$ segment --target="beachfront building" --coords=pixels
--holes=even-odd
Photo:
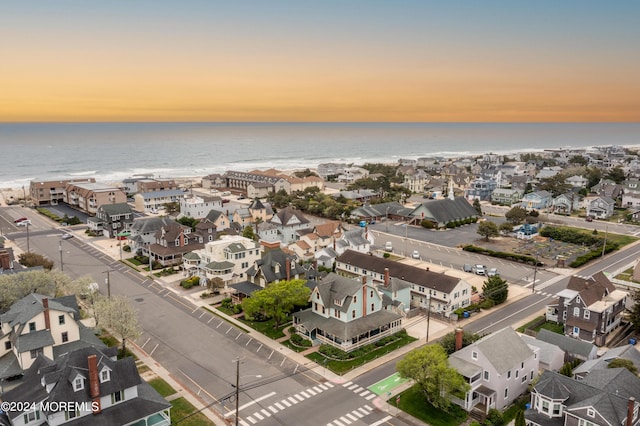
[[[127,203],[127,199],[126,194],[119,188],[106,184],[91,182],[76,182],[67,184],[63,196],[63,201],[70,206],[90,215],[95,215],[99,207],[105,204]]]
[[[95,183],[95,178],[78,178],[76,179],[45,180],[35,179],[30,181],[29,190],[29,194],[31,202],[34,206],[51,205],[56,205],[64,201],[64,196],[66,187],[70,183],[88,182]]]
[[[474,200],[487,201],[491,200],[492,192],[496,189],[497,185],[496,181],[492,179],[487,179],[477,178],[470,182],[468,186],[465,190],[465,197],[469,200]]]
[[[574,211],[579,209],[581,205],[582,200],[582,196],[574,192],[568,192],[560,195],[553,200],[553,209],[554,213],[559,214],[563,214],[570,215]]]
[[[178,185],[174,179],[167,179],[153,178],[153,174],[143,174],[127,178],[122,181],[123,187],[127,194],[133,194],[141,192],[150,192],[164,190],[173,190],[178,189]]]
[[[587,216],[597,219],[607,219],[613,215],[615,207],[615,200],[607,196],[597,196],[595,197],[589,197],[585,199],[586,212]]]
[[[553,202],[553,196],[550,192],[542,190],[544,191],[538,191],[525,194],[522,198],[521,202],[521,206],[527,210],[538,210],[545,209],[551,206]]]
[[[157,190],[157,191],[137,193],[134,197],[134,207],[137,212],[156,213],[161,209],[165,207],[163,206],[168,203],[179,203],[181,199],[186,195],[182,190]]]

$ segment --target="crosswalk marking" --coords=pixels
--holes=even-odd
[[[342,423],[337,420],[334,420],[333,423],[337,424],[339,426],[344,426]]]
[[[365,409],[361,407],[356,410],[360,411],[364,416],[365,414],[365,416],[369,414],[369,413],[370,412]]]
[[[371,392],[367,390],[362,391],[364,392],[358,392],[359,396],[364,397],[365,397]]]
[[[354,389],[359,388],[359,385],[355,384],[351,385],[353,386],[348,387],[348,389],[353,391]]]
[[[279,403],[277,402],[273,404],[279,409],[282,410],[286,409],[285,408],[285,407]]]
[[[344,387],[348,387],[354,383],[350,381],[343,384]]]
[[[287,400],[282,400],[281,402],[287,406],[288,407],[292,407],[290,406],[294,405]],[[297,404],[297,401],[296,402]]]
[[[317,386],[314,386],[312,389],[316,391],[317,393],[321,393],[324,389],[321,388]]]
[[[276,413],[278,412],[278,409],[273,406],[269,406],[268,409],[272,411],[271,412],[275,414]]]
[[[309,393],[308,395],[305,391],[301,391],[300,394],[304,396],[305,398],[309,398]],[[297,395],[296,396],[297,398]]]
[[[298,394],[294,395],[297,400],[302,401],[304,401],[305,398],[304,398]],[[288,398],[291,399],[293,398]],[[297,404],[297,401],[296,402]]]
[[[319,386],[326,386],[330,388],[333,388],[334,386],[331,382],[327,382]]]
[[[393,417],[389,416],[386,416],[386,417],[377,422],[374,423],[370,426],[379,426],[385,423],[391,419]]]
[[[252,415],[255,416],[258,420],[262,420],[265,418],[262,416],[257,412],[256,412]]]
[[[367,405],[364,405],[364,408],[370,412],[373,411],[373,408]]]
[[[255,424],[258,422],[255,420],[250,416],[246,418],[253,424]]]
[[[348,425],[352,423],[351,421],[343,416],[339,418],[339,420],[347,424]]]
[[[271,412],[270,414],[266,409],[262,409],[261,412],[262,413],[267,417],[270,417],[271,416]]]
[[[375,398],[376,396],[376,394],[371,394],[369,395],[365,398],[365,399],[369,401]]]
[[[306,389],[306,393],[307,392],[313,396],[317,395],[317,392],[313,391],[315,390],[310,389]],[[304,392],[303,390],[302,392]]]
[[[248,426],[250,425],[246,422],[240,419],[239,422],[242,426]]]
[[[356,417],[360,418],[364,417],[364,415],[358,411],[355,410],[351,412],[354,414],[355,414]]]
[[[347,417],[351,419],[353,421],[357,421],[358,419],[358,418],[350,413],[347,413],[346,416]]]
[[[327,390],[331,387],[328,387],[328,386],[324,384],[321,384],[318,386],[324,390]]]

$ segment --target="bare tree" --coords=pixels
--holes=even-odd
[[[141,329],[138,322],[137,312],[126,297],[122,296],[114,296],[110,298],[102,296],[95,302],[94,307],[96,322],[96,326],[100,325],[109,329],[113,332],[115,336],[121,340],[122,344],[121,352],[123,356],[126,352],[126,339],[133,340],[139,337],[141,333]]]

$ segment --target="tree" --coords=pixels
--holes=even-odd
[[[443,347],[448,355],[449,355],[455,352],[455,332],[450,332],[443,336],[438,343]],[[466,331],[463,331],[462,347],[468,346],[482,337],[480,335]]]
[[[482,216],[483,214],[479,199],[475,198],[473,202],[473,208],[475,209],[479,216]]]
[[[488,299],[492,300],[496,305],[502,303],[507,300],[508,292],[508,285],[507,281],[503,279],[498,275],[490,276],[484,283],[483,288],[483,295]]]
[[[497,237],[499,234],[497,225],[493,222],[489,221],[479,222],[477,233],[482,236],[488,241],[492,237]]]
[[[619,166],[617,166],[613,168],[607,173],[606,178],[611,180],[615,182],[617,184],[621,184],[625,179],[626,178],[624,170]]]
[[[565,193],[570,190],[571,186],[570,184],[566,183],[566,177],[563,173],[559,173],[553,176],[541,179],[541,182],[537,186],[537,190],[545,190],[552,193],[554,197]]]
[[[254,292],[250,297],[243,300],[242,307],[245,315],[245,319],[252,320],[261,317],[275,319],[274,328],[278,328],[284,322],[297,306],[305,306],[308,302],[310,292],[309,288],[305,286],[305,280],[291,280],[268,284],[265,289]]]
[[[255,238],[255,234],[252,226],[246,226],[243,230],[242,236],[246,238],[254,240],[253,239]]]
[[[465,380],[457,371],[449,366],[446,353],[443,347],[439,345],[428,345],[413,350],[406,354],[404,358],[398,362],[396,367],[401,377],[413,379],[423,391],[427,399],[434,407],[446,410],[450,407],[451,403],[448,396],[454,393],[458,395],[466,393],[470,388],[469,384]]]
[[[514,426],[526,426],[524,411],[525,410],[519,410],[516,414],[514,424]]]
[[[514,225],[522,224],[527,216],[527,212],[523,207],[517,206],[510,209],[505,215],[506,220]]]
[[[164,204],[165,212],[168,214],[176,213],[180,211],[180,206],[179,202],[169,202]]]
[[[503,222],[498,227],[500,232],[504,234],[509,234],[507,233],[513,232],[513,224],[512,224],[509,222]]]
[[[114,296],[110,298],[102,296],[94,305],[96,325],[101,324],[105,325],[121,340],[122,344],[121,353],[123,357],[126,353],[126,339],[134,340],[140,336],[141,330],[138,323],[137,312],[126,297],[122,296]]]
[[[636,334],[640,333],[640,290],[636,290],[634,294],[634,305],[631,311],[630,317],[630,321],[633,325],[633,328]]]
[[[39,254],[31,252],[27,252],[19,254],[19,261],[23,266],[30,267],[42,266],[45,269],[49,271],[53,269],[54,262]]]
[[[618,358],[615,359],[609,362],[608,367],[609,368],[625,368],[635,375],[639,374],[638,373],[637,369],[632,361],[628,359]]]

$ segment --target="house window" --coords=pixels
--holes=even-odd
[[[352,318],[355,318],[356,316],[356,311],[354,310],[352,310]]]
[[[472,351],[472,359],[477,360],[478,358],[478,353],[476,351]]]
[[[357,296],[354,296],[353,299],[353,303],[356,303],[357,301]]]
[[[579,335],[580,331],[580,328],[578,327],[573,327],[573,334],[575,335]]]
[[[67,342],[69,341],[68,332],[63,332],[61,336],[62,342],[65,343],[63,342]]]
[[[505,388],[504,393],[504,399],[507,399],[508,397],[508,388]]]
[[[78,410],[73,410],[65,412],[65,420],[67,420],[78,417],[80,413],[79,412]]]
[[[585,308],[583,315],[584,319],[590,319],[590,310],[586,309]]]
[[[106,382],[110,380],[110,374],[108,369],[106,368],[105,368],[101,371],[100,376],[100,381],[101,383]]]
[[[82,377],[76,377],[73,383],[73,387],[74,391],[82,390],[84,387],[84,381]]]
[[[579,419],[578,426],[597,426],[592,422],[590,422],[583,419]]]
[[[36,410],[25,413],[23,416],[24,423],[26,424],[30,422],[35,421],[40,419],[40,415],[39,411]]]
[[[111,400],[112,404],[114,404],[120,402],[124,400],[124,390],[121,390],[111,394]]]
[[[516,369],[515,372],[515,378],[518,378],[519,376],[519,370]]]
[[[511,370],[507,371],[507,379],[510,379],[511,377]]]
[[[580,308],[578,307],[574,307],[573,312],[573,316],[578,317],[580,316]]]
[[[588,409],[587,410],[587,416],[594,418],[595,416],[595,410],[594,410],[590,408]]]
[[[12,345],[11,346],[11,341],[6,341],[5,344],[5,350],[10,350]]]
[[[371,290],[370,293],[370,297],[373,298],[373,290]]]
[[[553,413],[551,413],[555,416],[559,416],[561,412],[561,405],[559,404],[554,404],[553,407]]]
[[[542,400],[542,404],[541,411],[545,413],[549,413],[549,407],[550,405],[548,401]]]
[[[371,312],[374,312],[374,305],[372,302],[371,307]]]
[[[524,375],[523,376],[521,380],[521,383],[525,383],[527,379],[527,375],[526,374]]]
[[[483,377],[485,381],[486,380],[489,380],[490,374],[489,376],[489,372],[485,370],[484,373]]]
[[[29,331],[31,332],[35,332],[36,330],[36,323],[34,322],[30,322],[29,325]]]
[[[58,316],[59,325],[64,325],[65,323],[65,315],[62,315]]]
[[[38,354],[42,353],[42,348],[38,348],[40,349],[35,349],[30,351],[30,355],[31,359],[33,359],[37,358]]]

